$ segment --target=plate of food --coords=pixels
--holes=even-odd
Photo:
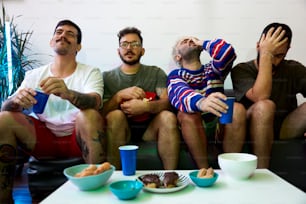
[[[139,176],[138,179],[140,181],[144,184],[144,190],[149,192],[156,193],[168,193],[175,192],[181,190],[187,186],[188,186],[189,182],[189,181],[188,177],[179,174],[173,171],[169,172],[155,172]]]

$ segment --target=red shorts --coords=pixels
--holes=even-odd
[[[34,149],[31,153],[31,155],[38,159],[57,158],[58,158],[81,157],[82,155],[80,148],[77,143],[76,138],[76,132],[74,131],[71,135],[67,136],[59,137],[55,136],[46,126],[45,123],[40,121],[33,118],[32,119],[35,127],[37,144]]]

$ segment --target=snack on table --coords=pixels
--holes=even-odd
[[[86,168],[80,172],[75,174],[75,177],[82,177],[86,176],[99,174],[111,168],[111,164],[109,162],[105,162],[103,163],[97,167],[96,165],[92,164],[91,164]]]
[[[142,180],[142,181],[146,187],[151,188],[159,188],[161,184],[161,182],[159,176],[155,174],[147,174],[149,175],[144,175],[141,180]]]
[[[177,173],[175,172],[166,172],[164,175],[163,184],[165,188],[172,188],[177,186],[177,184],[179,177]]]
[[[111,164],[109,162],[105,162],[103,163],[99,166],[97,168],[94,172],[94,175],[99,174],[111,168]]]
[[[197,175],[197,177],[202,178],[212,178],[214,176],[214,172],[213,167],[212,169],[211,167],[207,169],[203,168],[200,169]]]

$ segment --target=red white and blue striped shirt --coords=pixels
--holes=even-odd
[[[168,93],[169,99],[171,104],[178,110],[184,112],[198,112],[200,111],[197,106],[197,103],[202,99],[206,97],[210,94],[214,92],[224,92],[224,81],[226,77],[231,69],[236,56],[234,48],[228,43],[221,39],[217,39],[209,41],[204,41],[203,45],[203,49],[208,52],[212,59],[209,63],[202,65],[200,69],[196,70],[189,70],[182,67],[174,70],[169,73],[167,81]]]

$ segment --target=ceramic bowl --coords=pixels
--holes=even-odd
[[[200,187],[208,187],[213,185],[217,180],[219,175],[215,172],[214,171],[214,176],[210,178],[203,178],[197,177],[197,175],[199,171],[200,170],[195,170],[197,171],[193,171],[189,173],[189,176],[193,183]]]
[[[218,162],[220,167],[225,174],[235,179],[247,179],[252,175],[255,170],[257,166],[257,156],[252,154],[244,153],[223,153],[218,156]]]
[[[109,187],[112,193],[121,200],[127,200],[134,199],[142,189],[143,187],[143,186],[142,182],[135,180],[120,180],[122,181],[118,181],[111,183]]]
[[[112,175],[115,170],[115,168],[112,164],[110,169],[103,172],[99,174],[86,176],[82,177],[75,177],[75,174],[80,172],[89,166],[89,164],[79,164],[81,165],[77,165],[69,167],[64,169],[64,174],[68,179],[70,181],[81,190],[84,191],[93,190],[98,188],[101,187],[106,184],[106,183]]]

